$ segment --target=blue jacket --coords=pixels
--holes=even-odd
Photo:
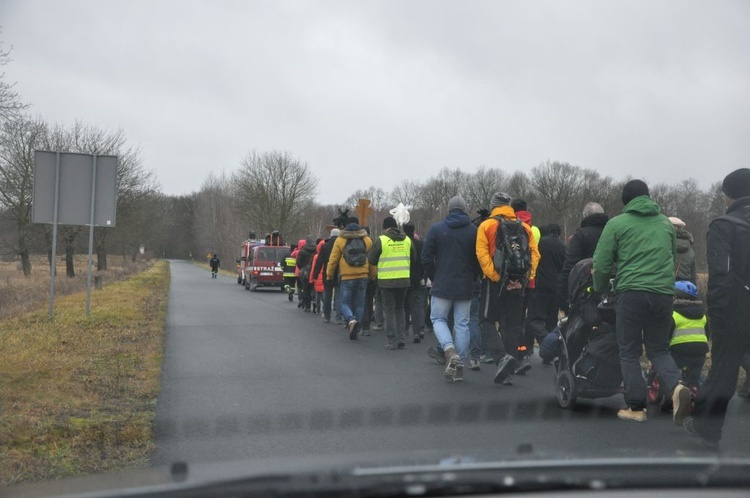
[[[432,281],[431,294],[440,298],[456,300],[464,300],[473,299],[474,279],[481,272],[476,253],[476,245],[477,227],[472,224],[469,215],[459,210],[452,210],[445,219],[433,225],[428,231],[421,254],[421,258],[425,273]]]

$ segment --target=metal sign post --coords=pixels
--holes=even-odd
[[[90,300],[94,231],[95,227],[115,227],[116,202],[117,156],[109,156],[59,152],[35,151],[32,214],[32,223],[51,223],[53,227],[52,256],[50,294],[50,317],[53,319],[55,283],[55,261],[57,238],[57,228],[58,224],[90,226],[87,283],[86,316],[90,315]]]

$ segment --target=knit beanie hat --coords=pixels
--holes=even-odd
[[[409,237],[413,237],[413,236],[415,232],[415,225],[411,223],[405,223],[402,228],[403,228],[403,232]]]
[[[517,198],[519,199],[514,199],[511,203],[511,207],[516,211],[528,211],[528,206],[527,202],[523,199]]]
[[[333,228],[330,232],[329,236],[332,237],[341,235],[340,234],[340,229],[336,228]]]
[[[636,179],[630,181],[624,186],[622,194],[622,201],[624,205],[626,205],[635,198],[639,196],[649,196],[649,191],[648,187],[644,181]]]
[[[732,199],[737,199],[750,196],[750,169],[746,168],[740,168],[727,175],[723,181],[721,189],[722,192]]]
[[[460,195],[456,195],[449,200],[448,205],[448,211],[459,210],[462,212],[466,213],[468,208],[466,203],[464,199]]]
[[[383,229],[386,230],[390,228],[397,228],[398,225],[394,217],[388,216],[390,217],[386,217],[383,221]]]
[[[493,196],[490,203],[490,208],[493,209],[499,206],[505,205],[509,205],[511,203],[512,199],[510,195],[506,193],[500,192],[496,192]]]

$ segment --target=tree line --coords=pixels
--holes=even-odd
[[[431,224],[445,217],[448,200],[456,194],[462,195],[473,213],[487,207],[494,192],[502,191],[528,202],[535,226],[558,222],[567,236],[579,225],[583,205],[592,201],[600,203],[611,217],[622,212],[621,190],[630,177],[617,179],[563,161],[547,161],[522,172],[482,166],[473,171],[445,167],[429,177],[406,179],[389,191],[375,185],[365,186],[341,185],[341,204],[327,205],[316,202],[319,180],[306,162],[287,151],[249,151],[232,173],[208,174],[197,192],[174,196],[163,195],[154,171],[147,168],[138,148],[129,143],[124,130],[110,131],[80,122],[52,125],[42,118],[30,116],[20,96],[0,73],[0,258],[20,260],[24,274],[31,275],[31,253],[51,255],[51,226],[31,224],[33,150],[53,150],[118,156],[116,228],[95,228],[95,246],[98,270],[107,269],[107,253],[135,259],[141,246],[157,257],[202,259],[210,253],[218,253],[226,264],[239,254],[240,243],[253,233],[261,237],[277,229],[289,243],[309,235],[325,237],[332,223],[343,209],[351,212],[360,199],[370,199],[372,214],[367,221],[373,235],[380,235],[382,221],[399,202],[408,205],[418,233],[425,233]],[[680,217],[694,235],[699,268],[705,266],[705,235],[710,221],[724,211],[718,182],[703,190],[694,179],[686,178],[675,184],[650,185],[652,195],[666,215]],[[66,275],[74,276],[73,255],[87,250],[87,228],[60,226],[58,246],[66,259]],[[0,66],[9,62],[9,52],[0,46]]]

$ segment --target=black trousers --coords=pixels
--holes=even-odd
[[[480,320],[479,324],[482,334],[482,341],[485,348],[496,362],[507,353],[520,360],[521,355],[518,350],[522,337],[523,322],[522,313],[524,301],[524,293],[522,289],[509,291],[497,283],[484,279],[482,283],[482,290],[480,298]]]
[[[729,326],[724,328],[719,321],[712,320],[712,346],[711,350],[712,362],[706,381],[699,389],[695,402],[694,417],[694,428],[705,438],[717,441],[721,439],[723,426],[726,415],[728,403],[735,394],[739,371],[743,355],[748,349],[750,342],[750,332],[745,324],[744,331],[742,326]]]
[[[529,354],[533,353],[533,347],[535,339],[540,345],[545,336],[557,326],[558,312],[558,301],[556,292],[536,289],[530,289],[526,319],[524,327],[524,339],[523,343],[526,347]]]

